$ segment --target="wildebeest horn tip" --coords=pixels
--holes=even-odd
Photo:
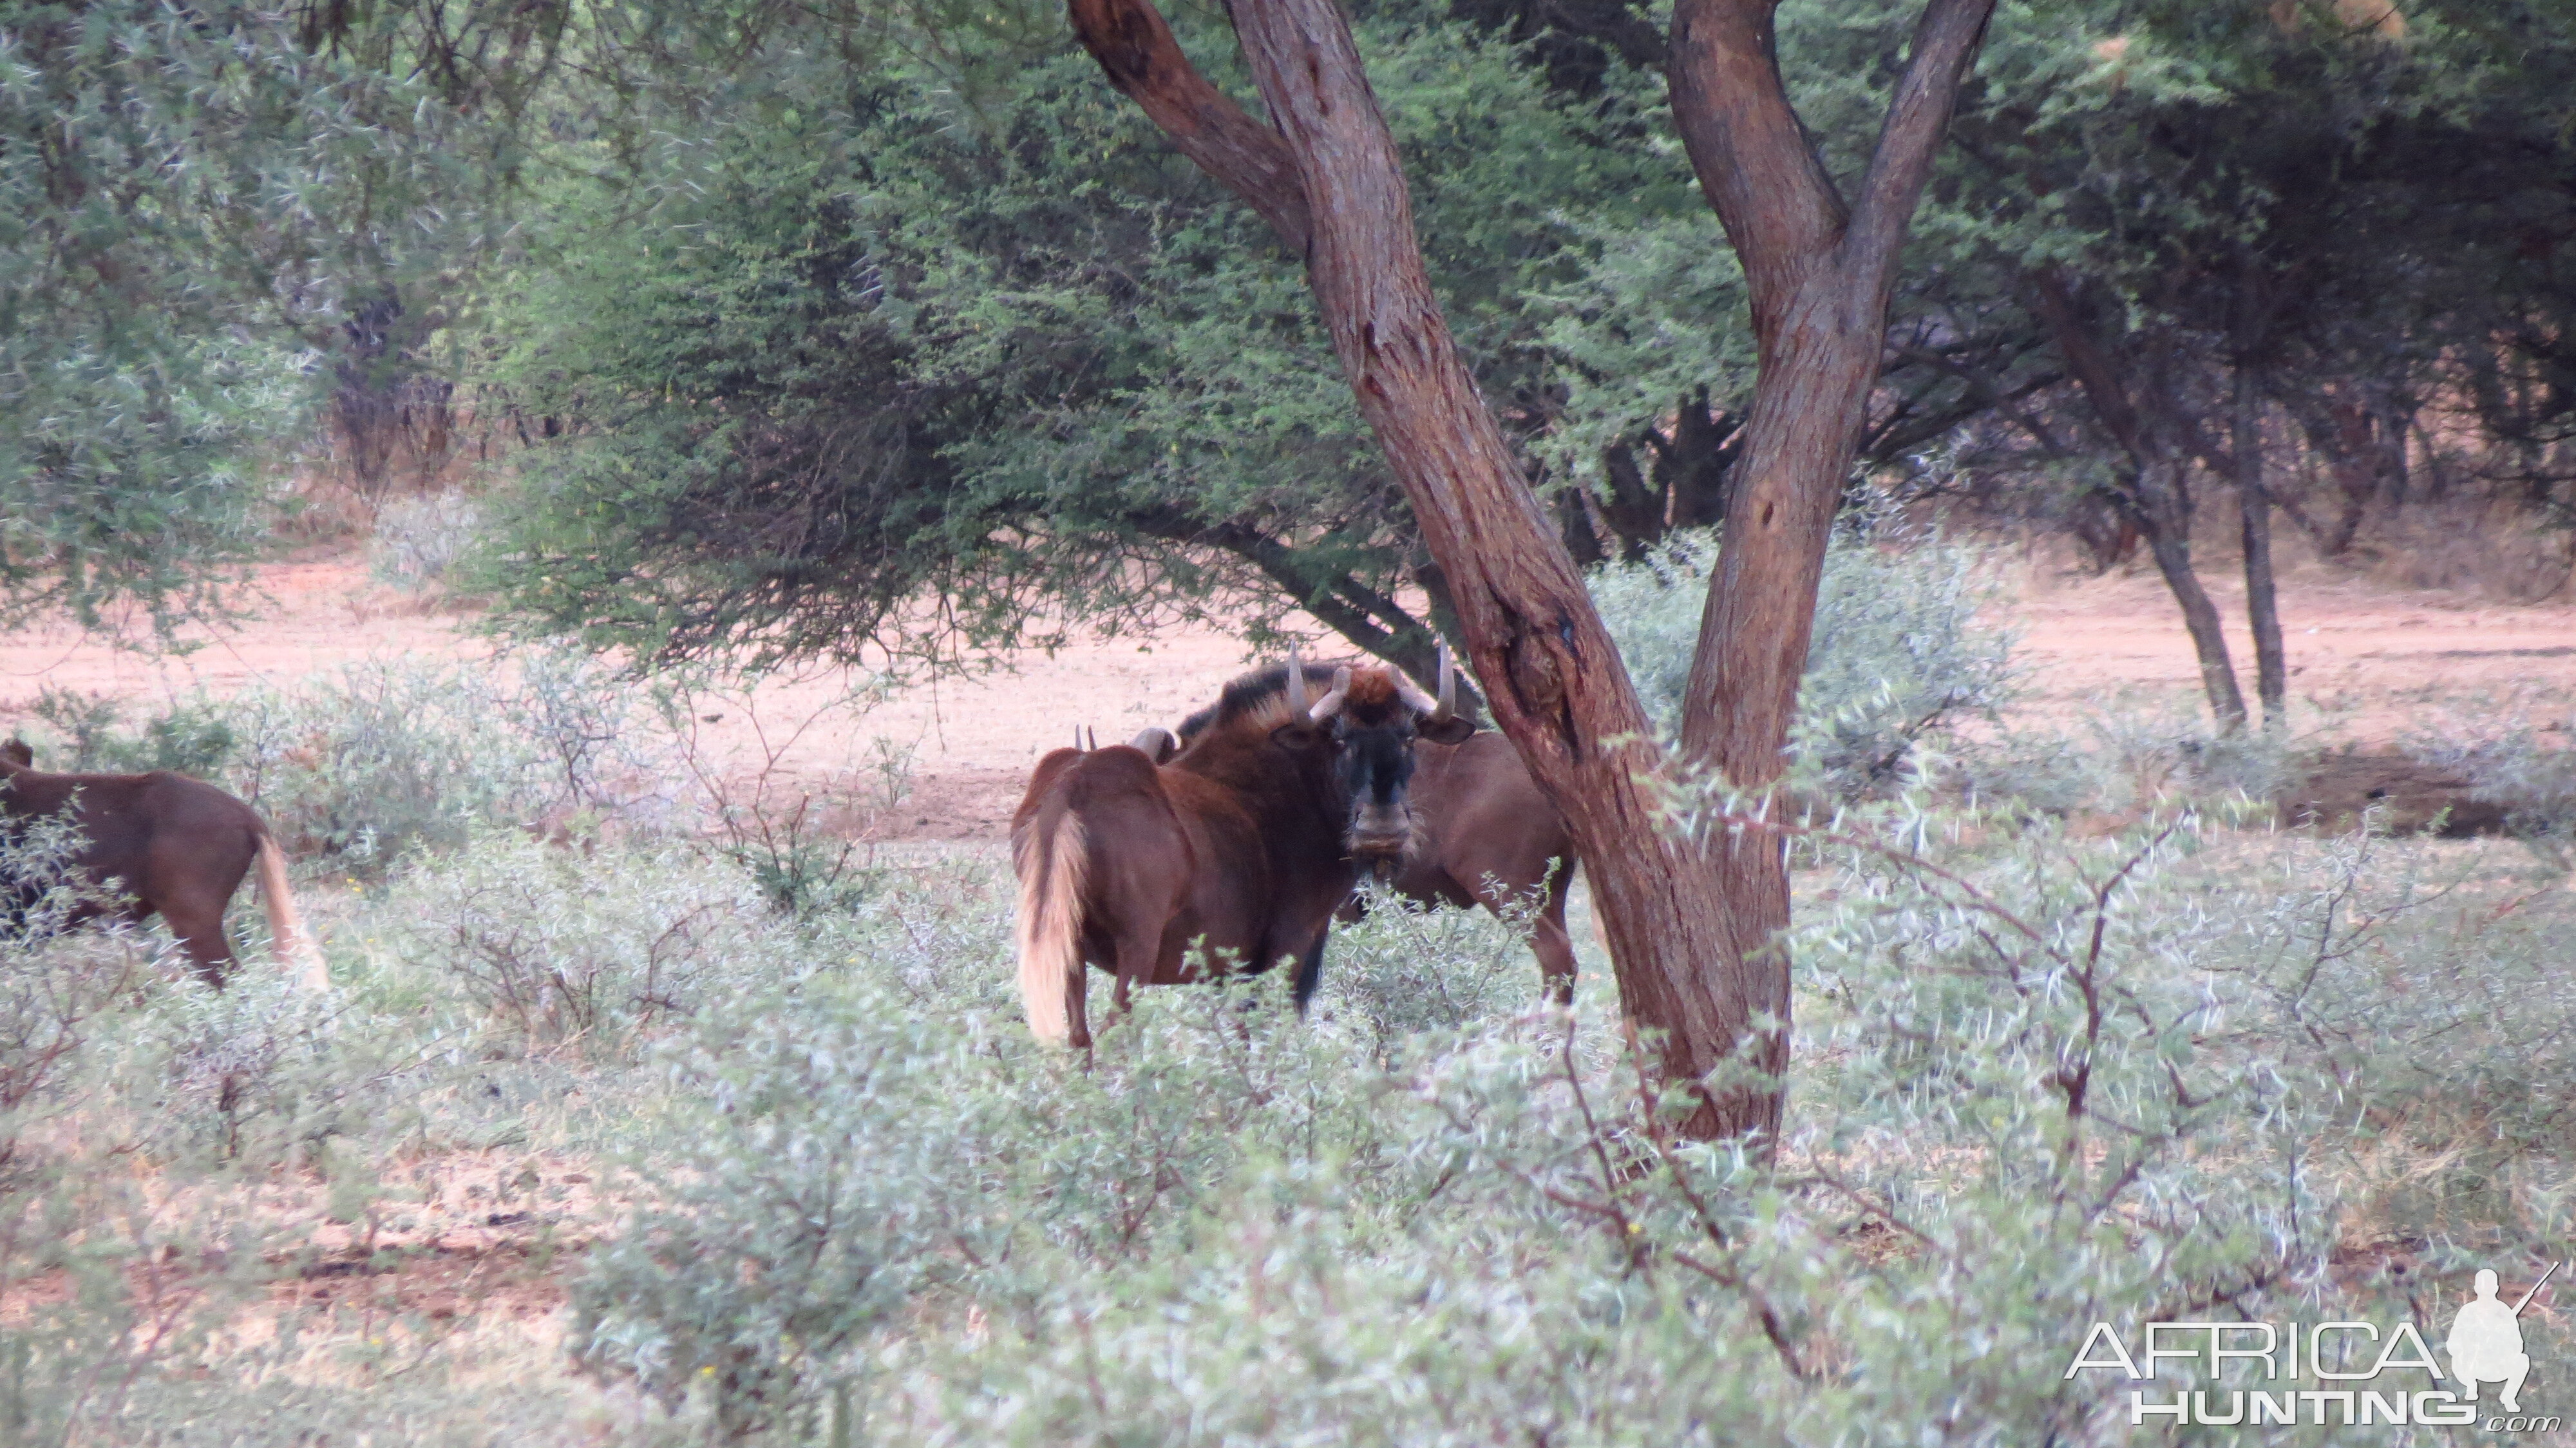
[[[1351,682],[1352,670],[1345,666],[1336,670],[1333,689],[1309,711],[1309,717],[1313,722],[1320,723],[1333,717],[1341,708],[1346,699]]]

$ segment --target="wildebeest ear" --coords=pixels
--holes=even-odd
[[[1439,744],[1452,745],[1463,743],[1477,731],[1478,726],[1473,720],[1456,715],[1443,719],[1425,719],[1418,722],[1416,732],[1419,737]]]
[[[12,738],[0,744],[0,757],[5,757],[23,767],[34,767],[34,758],[32,747],[22,739]]]

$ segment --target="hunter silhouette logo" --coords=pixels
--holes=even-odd
[[[2449,1372],[2415,1323],[2347,1320],[2284,1324],[2216,1321],[2148,1322],[2135,1340],[2105,1322],[2095,1322],[2062,1376],[2108,1369],[2142,1385],[2155,1383],[2165,1362],[2184,1363],[2194,1387],[2138,1387],[2129,1391],[2129,1424],[2196,1425],[2471,1426],[2498,1433],[2555,1433],[2561,1417],[2524,1415],[2520,1399],[2533,1365],[2522,1338],[2521,1316],[2564,1264],[2553,1263],[2516,1301],[2500,1299],[2498,1273],[2482,1269],[2474,1275],[2474,1295],[2455,1311],[2441,1349]],[[2481,1389],[2490,1384],[2501,1413],[2482,1416]]]
[[[2518,1395],[2530,1371],[2530,1359],[2522,1345],[2519,1316],[2559,1267],[2554,1262],[2542,1278],[2508,1309],[2497,1297],[2498,1277],[2494,1270],[2481,1269],[2475,1277],[2475,1296],[2455,1315],[2446,1343],[2455,1375],[2462,1384],[2461,1395],[2470,1402],[2477,1401],[2481,1383],[2501,1383],[2501,1404],[2507,1413],[2519,1413]]]

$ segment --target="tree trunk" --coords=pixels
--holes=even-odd
[[[2182,612],[2216,722],[2224,733],[2243,728],[2247,708],[2233,671],[2218,611],[2197,578],[2190,557],[2191,504],[2180,477],[2183,463],[2134,405],[2118,368],[2087,327],[2074,288],[2061,271],[2051,267],[2033,275],[2033,293],[2039,313],[2102,428],[2128,456],[2134,471],[2128,510],[2146,537],[2152,558]]]
[[[2151,461],[2152,472],[2142,472],[2139,483],[2150,553],[2182,613],[2216,723],[2223,734],[2239,731],[2245,724],[2248,712],[2233,669],[2220,614],[2198,578],[2190,556],[2190,515],[2174,473],[2183,465],[2177,460],[2158,457]]]
[[[1759,373],[1749,426],[1754,440],[1727,510],[1723,544],[1704,610],[1686,698],[1682,744],[1688,757],[1713,764],[1732,786],[1756,790],[1779,779],[1811,637],[1817,590],[1833,520],[1857,447],[1863,405],[1879,368],[1878,328],[1857,335],[1836,286],[1822,276],[1807,302],[1792,314]],[[1775,1075],[1787,1069],[1791,965],[1777,942],[1791,921],[1785,840],[1745,830],[1716,837],[1725,908],[1727,958],[1743,979],[1741,989],[1776,1025],[1752,1044],[1753,1065]]]
[[[1311,288],[1349,382],[1415,512],[1500,725],[1567,823],[1591,883],[1628,1018],[1659,1040],[1659,1071],[1696,1101],[1685,1129],[1697,1136],[1777,1136],[1788,977],[1771,935],[1785,919],[1785,873],[1777,843],[1720,846],[1717,858],[1661,830],[1646,778],[1662,767],[1632,686],[1559,535],[1519,471],[1458,354],[1427,280],[1398,158],[1343,17],[1330,0],[1237,0],[1230,13],[1276,131],[1268,133],[1195,74],[1148,0],[1070,0],[1074,29],[1109,76],[1193,158],[1254,205],[1307,263]],[[1755,629],[1786,627],[1797,644],[1725,636],[1724,697],[1754,701],[1769,739],[1722,727],[1719,696],[1691,700],[1685,735],[1749,742],[1737,752],[1775,773],[1810,622],[1822,543],[1805,518],[1830,515],[1861,420],[1848,374],[1874,371],[1882,322],[1896,248],[1992,0],[1931,0],[1850,225],[1780,93],[1765,2],[1685,0],[1697,29],[1677,10],[1675,72],[1710,72],[1674,99],[1705,186],[1713,173],[1728,187],[1718,210],[1752,277],[1767,369],[1784,317],[1799,315],[1785,377],[1769,384],[1772,454],[1757,419],[1751,454],[1783,458],[1770,485],[1736,490],[1752,529],[1728,550],[1738,582],[1709,612]],[[1789,146],[1830,201],[1806,194],[1789,205],[1832,214],[1826,232],[1788,236],[1773,226],[1763,182],[1783,164]],[[1703,1084],[1748,1039],[1765,1079]],[[1778,296],[1776,282],[1842,270],[1808,300]],[[1749,110],[1725,82],[1739,73],[1768,77]],[[1710,97],[1725,98],[1727,115],[1693,114]],[[1780,539],[1815,556],[1769,557]],[[1842,408],[1841,417],[1803,416],[1805,406]]]
[[[1811,637],[1816,594],[1832,523],[1855,461],[1868,395],[1879,371],[1897,252],[1960,83],[1982,39],[1991,0],[1935,0],[1926,8],[1856,202],[1848,209],[1806,139],[1779,76],[1771,3],[1681,0],[1674,9],[1671,86],[1676,118],[1702,187],[1745,266],[1758,350],[1757,382],[1738,461],[1727,476],[1724,543],[1704,611],[1683,711],[1682,751],[1741,789],[1759,790],[1779,779]],[[1790,966],[1779,940],[1791,917],[1785,841],[1744,830],[1714,840],[1725,903],[1725,969],[1766,1021],[1748,1048],[1752,1064],[1775,1079],[1788,1065]],[[1752,1088],[1741,1088],[1729,1111],[1752,1114]],[[1777,1093],[1766,1100],[1776,1127]]]
[[[1730,446],[1731,420],[1713,415],[1705,389],[1679,399],[1672,437],[1658,453],[1656,475],[1670,501],[1671,526],[1701,528],[1718,525],[1726,516],[1733,464],[1740,455],[1740,446]]]
[[[2240,507],[2248,615],[2256,653],[2258,692],[2266,730],[2278,730],[2286,726],[2286,664],[2272,556],[2270,522],[2271,502],[2264,478],[2264,453],[2261,435],[2262,390],[2259,373],[2249,364],[2240,363],[2235,370],[2235,392],[2231,417],[2231,442]]]
[[[1606,556],[1595,528],[1585,490],[1570,483],[1558,493],[1556,502],[1564,540],[1570,556],[1579,568],[1589,568],[1604,562]]]

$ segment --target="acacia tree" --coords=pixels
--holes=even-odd
[[[2271,564],[2271,512],[2278,506],[2331,557],[2349,548],[2366,502],[2401,489],[2414,414],[2430,396],[2467,397],[2456,368],[2506,356],[2520,307],[2554,308],[2518,281],[2562,270],[2565,185],[2568,140],[2548,97],[2564,95],[2571,47],[2563,7],[2428,0],[2397,13],[2385,6],[2084,3],[2050,31],[2020,34],[1987,56],[1988,91],[1957,119],[1939,229],[1966,242],[1945,259],[1946,304],[1975,320],[2018,313],[2055,354],[2064,378],[2021,407],[1999,407],[1989,437],[2025,433],[2034,448],[1975,459],[1988,482],[2018,465],[2062,481],[2071,471],[2143,541],[2191,636],[2212,718],[2223,731],[2284,721],[2289,678]],[[2221,488],[2236,494],[2254,664],[2252,701],[2241,686],[2221,613],[2192,555],[2200,503]],[[2286,410],[2332,475],[2340,518],[2311,519],[2288,477],[2266,468],[2266,414]]]
[[[1750,833],[1697,844],[1658,829],[1649,776],[1660,768],[1637,697],[1563,543],[1477,393],[1430,288],[1397,155],[1344,17],[1329,0],[1237,0],[1231,19],[1271,122],[1256,121],[1193,68],[1151,0],[1070,0],[1073,28],[1105,72],[1192,159],[1247,201],[1307,263],[1309,283],[1361,412],[1382,444],[1450,591],[1470,656],[1500,723],[1568,823],[1596,893],[1627,1015],[1661,1036],[1661,1070],[1699,1093],[1686,1129],[1705,1137],[1777,1132],[1788,1039],[1788,963],[1773,942],[1788,918],[1786,858],[1778,840]],[[1846,202],[1810,146],[1782,85],[1771,20],[1776,0],[1682,0],[1674,14],[1668,62],[1673,107],[1694,166],[1747,274],[1760,362],[1740,482],[1729,489],[1726,549],[1706,607],[1681,734],[1684,762],[1713,765],[1740,787],[1776,782],[1809,640],[1820,563],[1881,356],[1885,311],[1901,240],[1993,0],[1929,0],[1855,203]],[[1740,1050],[1742,1071],[1705,1085]]]

